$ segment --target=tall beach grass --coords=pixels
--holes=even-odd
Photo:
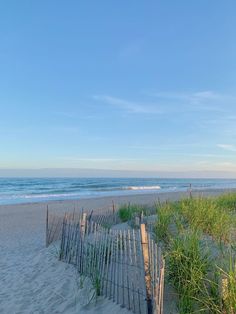
[[[165,251],[168,279],[169,283],[173,285],[179,297],[178,305],[179,313],[184,314],[198,313],[217,314],[236,314],[236,269],[235,258],[236,254],[235,247],[235,233],[236,227],[235,212],[236,192],[213,198],[193,197],[175,202],[171,202],[157,205],[157,220],[155,226],[155,233],[157,240],[162,242]],[[227,253],[230,248],[230,254]]]

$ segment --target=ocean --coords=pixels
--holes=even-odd
[[[11,204],[37,202],[52,200],[57,200],[76,199],[92,197],[135,194],[150,193],[158,193],[174,191],[187,191],[191,182],[192,189],[220,189],[224,188],[228,189],[232,188],[236,188],[236,180],[230,179],[186,179],[134,178],[0,178],[0,204]]]

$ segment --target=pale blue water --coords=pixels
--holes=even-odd
[[[35,202],[53,200],[78,199],[82,198],[115,195],[139,194],[144,193],[160,193],[170,191],[185,191],[189,189],[189,184],[191,183],[193,189],[207,189],[236,188],[236,180],[224,179],[161,179],[127,178],[0,178],[0,204],[9,204]]]

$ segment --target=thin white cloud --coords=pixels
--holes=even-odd
[[[147,96],[154,97],[160,101],[164,102],[168,105],[174,104],[175,105],[177,104],[186,110],[191,111],[207,111],[223,113],[229,113],[229,109],[235,106],[236,100],[236,96],[227,94],[222,94],[214,91],[208,90],[202,90],[204,91],[190,92],[156,92],[148,91],[144,92]]]
[[[107,104],[120,108],[132,113],[148,114],[159,114],[163,113],[163,109],[162,111],[157,105],[151,105],[142,103],[138,103],[123,99],[114,97],[107,95],[96,95],[92,97],[97,101],[101,101]]]
[[[150,99],[146,102],[139,102],[127,100],[122,98],[114,97],[110,95],[97,95],[93,96],[93,99],[114,106],[132,113],[149,114],[169,114],[173,113],[180,114],[191,112],[198,112],[200,113],[211,112],[221,116],[225,115],[230,116],[232,107],[234,108],[236,101],[236,96],[222,94],[209,90],[202,91],[192,92],[144,92],[145,95],[156,99],[155,102],[150,103]]]
[[[181,152],[173,152],[175,151],[171,152],[172,156],[176,156],[191,157],[189,156],[194,157],[200,157],[211,158],[218,159],[223,158],[226,156],[224,155],[215,154],[205,153],[197,153]],[[164,152],[159,152],[157,153],[153,153],[153,155],[160,155],[162,153],[166,153]]]
[[[206,166],[208,169],[223,170],[228,168],[235,169],[236,165],[236,164],[230,161],[212,161],[206,160],[202,160],[195,163],[200,166]]]
[[[198,165],[201,169],[208,170],[212,170],[217,171],[217,170],[221,171],[225,171],[225,170],[229,171],[230,170],[235,171],[236,169],[236,164],[228,161],[216,162],[209,161],[205,160],[204,160],[196,163],[197,167]]]
[[[236,152],[236,146],[231,144],[217,144],[217,148],[218,147],[225,150],[233,152]]]
[[[190,97],[201,99],[219,99],[220,97],[221,96],[217,93],[213,91],[199,91],[201,92],[192,93],[194,94],[190,95]]]
[[[130,162],[137,161],[142,161],[145,159],[135,158],[93,158],[87,157],[89,158],[83,157],[84,158],[76,157],[58,157],[58,159],[69,161],[80,162],[114,162],[127,162],[132,161]]]
[[[173,99],[186,100],[206,99],[216,99],[220,98],[220,94],[217,93],[213,91],[207,90],[203,91],[191,92],[145,92],[146,95],[153,96],[159,98]]]
[[[159,144],[161,143],[155,143],[147,145],[143,145],[137,144],[131,145],[130,144],[128,148],[132,149],[149,150],[173,150],[187,148],[206,148],[209,146],[205,144],[205,145],[200,142],[182,143],[176,143],[170,142],[172,143]]]
[[[199,90],[201,91],[189,92],[173,92],[169,91],[163,92],[147,91],[143,91],[145,95],[150,96],[158,98],[172,99],[196,101],[203,100],[224,100],[226,99],[231,101],[236,100],[236,96],[228,94],[223,94],[215,91],[209,90]]]

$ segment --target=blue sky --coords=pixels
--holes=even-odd
[[[236,42],[235,37],[236,21],[235,17],[236,5],[235,0],[195,1],[184,0],[176,1],[102,1],[9,1],[0,2],[0,120],[0,168],[18,169],[35,168],[79,168],[152,171],[225,171],[236,172]]]

